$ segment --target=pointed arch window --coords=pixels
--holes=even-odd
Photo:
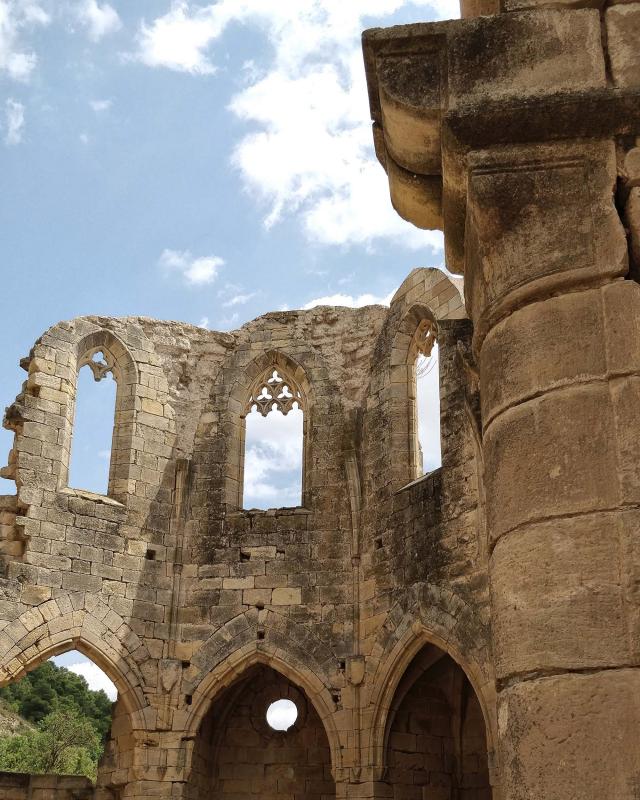
[[[117,383],[114,372],[115,361],[107,349],[92,349],[79,359],[76,386],[74,415],[70,451],[68,484],[70,488],[81,489],[104,495],[109,494],[111,456],[116,410]]]
[[[306,408],[305,395],[297,381],[280,365],[271,365],[253,384],[243,410],[243,419],[241,449],[241,467],[242,485],[240,489],[240,505],[246,508],[263,509],[281,507],[294,507],[303,505],[304,483]]]
[[[66,405],[62,460],[59,483],[61,489],[82,490],[105,496],[124,504],[135,491],[133,472],[136,457],[133,445],[135,429],[138,377],[136,365],[129,351],[122,341],[110,331],[101,329],[88,334],[77,344],[76,359],[70,371],[69,401]]]
[[[15,734],[19,739],[5,739],[0,750],[0,771],[7,773],[30,773],[67,776],[82,775],[95,781],[97,773],[107,769],[105,749],[113,748],[113,741],[110,736],[113,720],[118,717],[120,729],[126,726],[127,721],[122,704],[118,704],[117,688],[98,665],[78,651],[69,650],[28,669],[26,674],[0,689],[0,699],[6,706],[15,710],[24,723],[17,728]]]
[[[440,410],[439,363],[437,336],[437,330],[434,322],[428,318],[423,318],[417,326],[410,349],[410,356],[413,390],[410,395],[412,401],[410,411],[410,433],[412,441],[410,450],[412,454],[412,472],[415,479],[436,469],[441,466]]]

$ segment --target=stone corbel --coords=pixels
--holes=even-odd
[[[540,8],[507,14],[369,30],[362,37],[376,154],[387,172],[392,203],[401,216],[421,228],[444,228],[447,267],[454,273],[464,273],[470,153],[495,147],[582,139],[611,139],[618,135],[636,134],[640,127],[640,88],[626,80],[613,88],[607,80],[607,60],[603,47],[600,15],[597,9]]]
[[[446,71],[444,41],[443,36],[422,37],[415,41],[405,34],[385,42],[386,31],[374,30],[365,33],[363,41],[366,70],[369,82],[374,141],[377,157],[387,173],[392,204],[400,216],[420,228],[427,229],[442,228],[442,184],[441,141],[443,78]],[[424,26],[407,26],[412,29]]]

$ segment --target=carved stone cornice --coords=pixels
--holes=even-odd
[[[632,134],[640,129],[640,74],[637,85],[614,86],[604,53],[601,17],[597,9],[543,9],[483,17],[365,31],[363,46],[376,153],[388,175],[392,203],[400,215],[420,228],[444,228],[448,269],[458,273],[464,272],[464,246],[470,151],[501,145],[547,142],[584,137],[592,139]]]

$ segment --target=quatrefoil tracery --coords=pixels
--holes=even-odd
[[[430,357],[432,352],[433,347],[436,341],[436,334],[433,323],[427,319],[423,319],[420,323],[416,331],[414,338],[414,346],[416,351],[416,355],[421,355],[426,358]]]
[[[104,379],[109,373],[113,374],[113,370],[115,365],[115,361],[111,354],[100,349],[96,349],[87,352],[78,362],[78,372],[83,366],[88,366],[91,370],[95,381],[98,382]]]
[[[245,413],[249,413],[254,409],[264,417],[274,410],[278,410],[284,415],[288,414],[293,408],[303,409],[303,397],[301,392],[292,381],[284,377],[274,368],[266,378],[257,383],[245,409]]]
[[[423,319],[420,323],[416,331],[412,344],[412,350],[414,357],[418,362],[416,377],[421,378],[427,375],[432,370],[436,360],[432,354],[433,348],[436,343],[436,332],[434,324],[428,319]]]

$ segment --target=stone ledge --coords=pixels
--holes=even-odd
[[[313,511],[304,507],[280,507],[282,508],[264,509],[245,509],[235,510],[227,513],[227,518],[233,519],[237,519],[245,517],[291,516],[296,515],[311,515]]]
[[[109,497],[98,493],[92,492],[88,490],[65,487],[65,488],[59,490],[57,494],[69,497],[77,497],[81,499],[92,501],[119,508],[126,509],[124,504]]]

